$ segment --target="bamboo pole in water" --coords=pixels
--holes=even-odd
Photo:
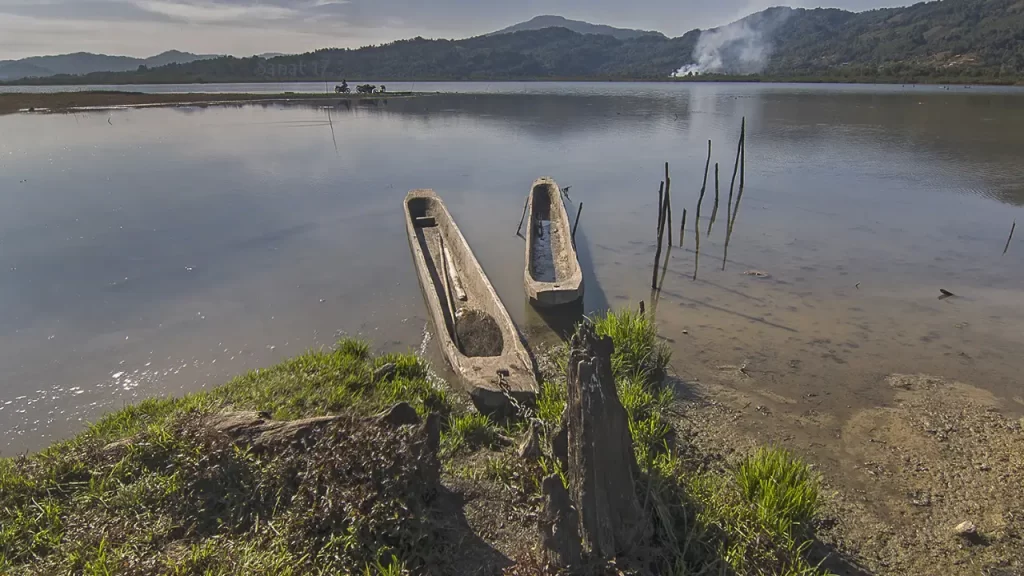
[[[693,278],[696,281],[699,267],[700,245],[700,216],[702,203],[706,192],[707,182],[712,153],[712,140],[708,141],[708,155],[705,169],[704,178],[698,201],[695,219],[696,257],[695,255],[695,268]]]
[[[1003,254],[1004,256],[1007,252],[1011,242],[1015,229],[1016,222],[1014,221],[1007,241],[1004,250]]]
[[[576,245],[575,238],[579,223],[583,207],[583,202],[581,201],[578,208],[578,212],[576,218],[572,231],[571,238],[573,246],[574,248]]]
[[[745,187],[745,117],[741,129],[740,165],[740,182],[735,206],[733,211],[731,228],[734,228],[739,208]]]
[[[713,210],[708,227],[707,236],[710,237],[714,223],[715,223],[720,203],[719,167],[719,163],[715,162],[715,200]]]
[[[663,236],[665,220],[665,215],[663,199],[664,186],[664,182],[662,182],[659,189],[659,201],[661,202],[659,206],[659,222],[657,238],[657,243],[655,259],[652,277],[652,289],[656,289],[657,285],[657,280],[658,266],[661,259]]]
[[[521,235],[521,229],[526,216],[527,211],[529,204],[530,198],[530,194],[532,194],[532,190],[528,195],[523,209],[521,221],[519,224],[516,235]]]
[[[671,198],[670,192],[671,180],[669,174],[669,163],[665,162],[665,210],[667,214],[667,219],[666,223],[668,232],[668,245],[670,248],[673,244],[672,217]]]
[[[735,220],[735,215],[738,210],[739,202],[738,197],[735,208],[732,205],[733,187],[735,184],[737,173],[741,168],[741,160],[745,162],[745,116],[741,125],[741,134],[738,143],[736,158],[732,183],[730,187],[729,204],[727,214],[727,234],[723,252],[722,269],[724,271],[726,267],[728,254],[728,250]],[[741,176],[741,194],[743,186],[743,179]]]
[[[684,208],[682,216],[681,228],[680,233],[680,248],[683,248],[684,245],[685,231],[687,216],[687,210]]]
[[[659,235],[663,226],[664,208],[664,182],[662,182],[659,189],[658,212],[657,229]]]

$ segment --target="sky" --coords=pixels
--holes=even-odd
[[[490,32],[542,14],[556,14],[569,18],[622,27],[656,30],[675,37],[692,29],[718,26],[773,5],[783,4],[798,7],[821,7],[823,0],[794,0],[790,2],[763,0],[510,0],[0,0],[0,60],[80,51],[146,57],[171,49],[207,54],[229,54],[244,56],[269,52],[298,53],[326,47],[356,47],[418,36],[433,38],[462,38]],[[897,0],[826,0],[826,6],[856,11],[908,3]]]

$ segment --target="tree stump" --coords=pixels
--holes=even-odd
[[[639,474],[626,412],[619,401],[611,366],[611,358],[614,347],[611,339],[598,337],[592,325],[585,322],[571,341],[568,368],[568,402],[563,420],[567,430],[567,474],[569,495],[579,514],[579,530],[584,551],[593,560],[609,559],[627,553],[648,536],[649,524],[636,493],[636,480]]]
[[[542,488],[544,505],[539,520],[541,540],[545,561],[550,565],[563,568],[580,566],[581,558],[581,543],[579,533],[579,514],[573,505],[559,475],[550,475],[543,480]]]

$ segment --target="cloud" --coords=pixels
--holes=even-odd
[[[746,15],[772,0],[721,0],[711,3],[701,0],[525,0],[510,2],[503,0],[0,0],[0,59],[48,53],[87,51],[146,56],[171,48],[196,52],[248,55],[253,53],[306,51],[326,47],[355,47],[415,36],[457,38],[486,33],[543,14],[559,14],[569,18],[626,27],[658,30],[675,37],[695,28],[708,28]],[[838,8],[862,9],[901,2],[896,0],[832,0]],[[799,5],[816,0],[789,0]]]
[[[216,23],[261,20],[286,20],[297,16],[297,11],[285,7],[260,5],[251,6],[229,5],[210,3],[185,3],[162,0],[146,0],[134,3],[140,9],[187,23]]]

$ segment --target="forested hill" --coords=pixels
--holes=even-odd
[[[263,81],[412,80],[481,80],[567,78],[580,79],[668,79],[681,68],[701,74],[754,74],[763,79],[810,78],[845,80],[1008,82],[1024,80],[1024,0],[945,0],[912,6],[855,13],[834,9],[771,8],[719,29],[691,31],[678,38],[651,35],[622,39],[606,35],[579,34],[564,28],[549,28],[455,40],[414,39],[358,49],[327,49],[301,55],[265,59],[225,57],[123,73],[99,73],[73,77],[61,76],[45,79],[49,83],[130,83]]]
[[[1024,0],[944,0],[905,7],[854,13],[833,9],[797,10],[771,33],[771,42],[776,48],[768,62],[767,73],[792,75],[801,73],[844,72],[850,75],[880,73],[897,75],[982,77],[992,79],[1000,77],[1024,78]]]
[[[618,28],[605,25],[597,25],[581,21],[567,19],[560,16],[545,15],[535,17],[529,21],[520,23],[495,32],[489,35],[505,34],[528,30],[537,30],[555,27],[568,29],[581,34],[595,34],[612,36],[621,40],[631,39],[647,35],[664,36],[660,33],[652,31]]]

